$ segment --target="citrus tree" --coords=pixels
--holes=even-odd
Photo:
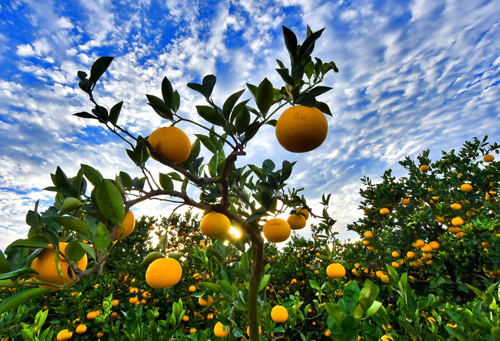
[[[277,140],[288,151],[300,153],[308,152],[320,146],[327,136],[328,124],[324,114],[331,114],[327,105],[316,98],[332,88],[319,85],[329,71],[339,72],[334,62],[323,63],[319,58],[311,59],[315,43],[324,30],[314,32],[308,27],[306,40],[299,46],[295,33],[283,26],[285,44],[290,56],[290,69],[279,59],[277,71],[285,84],[276,89],[266,77],[259,85],[246,84],[256,106],[249,106],[250,99],[239,101],[246,89],[235,92],[221,104],[216,104],[211,97],[216,81],[215,75],[206,75],[201,82],[187,85],[206,99],[208,105],[196,106],[203,124],[180,115],[181,97],[166,76],[161,85],[162,98],[147,94],[148,105],[170,125],[155,129],[149,136],[135,136],[125,126],[118,124],[123,101],[108,108],[99,104],[94,91],[101,77],[112,62],[113,57],[100,57],[91,67],[90,74],[78,71],[79,87],[88,95],[93,107],[90,112],[78,112],[76,116],[97,121],[128,145],[127,154],[143,174],[134,178],[124,172],[118,172],[114,179],[105,179],[99,171],[89,165],[82,165],[76,176],[68,177],[59,166],[51,177],[54,185],[45,189],[55,193],[55,203],[44,212],[38,212],[38,204],[27,214],[26,221],[30,227],[28,238],[13,242],[0,257],[0,287],[21,289],[0,304],[0,313],[14,308],[36,297],[57,289],[71,288],[81,277],[106,274],[106,264],[127,245],[127,237],[134,230],[136,221],[130,208],[144,201],[159,198],[183,206],[187,205],[204,211],[204,216],[200,223],[201,232],[214,241],[201,253],[199,248],[193,250],[209,271],[216,275],[212,283],[206,284],[207,292],[218,293],[219,299],[211,303],[207,293],[200,295],[200,302],[208,302],[208,306],[227,301],[214,334],[218,336],[228,333],[234,311],[243,312],[249,327],[250,341],[259,340],[259,312],[266,310],[259,299],[259,293],[270,279],[269,266],[265,267],[263,234],[269,242],[278,243],[288,239],[292,229],[302,229],[309,215],[322,219],[318,229],[328,236],[335,221],[327,214],[328,197],[323,196],[324,211],[314,215],[300,191],[287,186],[294,164],[284,160],[280,169],[270,158],[261,165],[236,166],[237,159],[245,156],[248,144],[266,124],[275,126]],[[175,286],[183,277],[183,268],[169,248],[169,237],[165,234],[160,241],[160,249],[145,258],[149,266],[145,274],[146,283],[154,290]],[[188,123],[200,129],[194,142],[178,127]],[[153,174],[146,167],[147,162],[158,162],[165,166],[165,173]],[[239,229],[243,236],[238,239],[228,233],[231,225]],[[271,217],[289,211],[289,221]],[[211,156],[207,161],[199,155],[203,146]],[[217,239],[228,239],[233,246],[229,248]],[[272,313],[276,320],[283,319],[284,313]],[[274,115],[288,106],[277,121]],[[216,256],[207,258],[207,248]],[[183,250],[181,256],[193,251]],[[199,197],[193,198],[196,189]]]

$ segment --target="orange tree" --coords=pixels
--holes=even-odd
[[[352,244],[344,256],[354,278],[361,279],[371,276],[381,281],[383,275],[387,275],[386,264],[392,265],[399,273],[408,272],[417,292],[421,294],[432,293],[445,296],[449,301],[466,302],[475,295],[467,285],[472,285],[483,289],[497,281],[499,276],[500,251],[498,242],[500,236],[498,188],[500,177],[500,164],[494,160],[492,153],[498,153],[499,145],[489,144],[486,136],[482,141],[477,139],[471,142],[466,142],[460,151],[443,152],[442,159],[431,163],[428,150],[419,155],[416,163],[408,157],[399,163],[408,171],[408,176],[396,179],[388,169],[382,177],[382,182],[376,184],[367,178],[361,179],[366,187],[359,191],[363,199],[360,208],[364,210],[364,216],[355,223],[348,225],[348,229],[359,233],[362,240]]]
[[[129,146],[128,155],[144,176],[136,179],[124,172],[119,172],[114,179],[105,179],[99,171],[88,165],[82,165],[75,177],[68,177],[59,166],[51,176],[54,186],[45,189],[55,193],[55,204],[40,214],[37,207],[28,213],[26,221],[30,227],[28,238],[10,244],[7,258],[0,256],[0,287],[28,287],[0,303],[0,313],[53,290],[71,287],[81,277],[105,273],[105,265],[115,252],[120,252],[122,240],[134,229],[135,221],[129,209],[140,202],[158,198],[183,206],[187,205],[207,212],[205,233],[216,238],[225,236],[238,251],[230,261],[234,268],[230,274],[239,276],[240,282],[227,283],[221,268],[227,252],[224,244],[215,242],[212,249],[221,254],[217,263],[196,251],[210,271],[215,268],[222,276],[209,288],[218,293],[221,286],[226,289],[223,301],[229,302],[223,314],[229,317],[233,310],[244,312],[252,341],[259,340],[259,288],[269,280],[264,265],[262,230],[269,240],[279,242],[288,239],[290,226],[287,222],[272,219],[263,226],[259,222],[267,216],[282,213],[291,208],[296,225],[306,213],[298,211],[306,206],[305,198],[292,189],[286,190],[294,164],[284,160],[280,170],[269,158],[261,166],[251,165],[236,167],[235,160],[246,155],[245,148],[265,124],[276,126],[277,139],[284,148],[293,152],[307,152],[319,146],[326,137],[328,123],[322,113],[331,114],[328,106],[315,98],[331,89],[319,85],[330,70],[338,71],[334,63],[311,58],[315,43],[324,30],[313,32],[308,28],[306,40],[300,46],[294,33],[283,26],[285,44],[290,56],[291,70],[278,60],[278,72],[286,85],[276,89],[266,77],[258,86],[247,84],[257,107],[248,106],[249,99],[238,102],[244,90],[234,93],[220,106],[210,98],[217,79],[212,75],[205,76],[201,84],[189,83],[189,87],[203,96],[209,105],[196,107],[198,115],[209,125],[202,124],[180,115],[180,95],[165,76],[161,88],[162,98],[147,94],[148,103],[159,116],[170,122],[171,126],[158,128],[148,137],[136,136],[118,123],[122,102],[116,104],[109,109],[97,102],[94,89],[112,61],[113,57],[100,57],[93,65],[89,74],[79,71],[80,87],[87,94],[94,107],[90,112],[79,112],[75,116],[98,121]],[[156,266],[167,255],[165,237],[160,256],[150,264],[151,273],[145,273],[148,284],[156,288],[174,285],[182,277],[182,268],[171,261],[166,268]],[[189,138],[177,125],[190,124],[207,133],[198,135],[192,145]],[[150,157],[171,170],[154,176],[145,165]],[[322,227],[327,230],[334,222],[325,210],[323,214],[314,216],[323,219]],[[230,224],[234,224],[244,235],[237,239],[227,234]],[[53,267],[32,267],[44,258],[52,259]],[[202,145],[213,155],[206,163],[200,155]],[[285,106],[291,106],[277,121],[273,116]],[[231,322],[221,315],[219,320],[227,327]],[[91,259],[89,266],[80,263],[86,256]],[[199,198],[192,198],[193,188],[200,193]]]

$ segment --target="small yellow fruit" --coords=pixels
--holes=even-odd
[[[364,237],[367,238],[373,238],[373,236],[374,236],[372,232],[368,231],[367,230],[364,234]]]
[[[196,291],[196,287],[193,285],[189,287],[189,292],[195,292]]]
[[[432,252],[433,250],[432,246],[428,244],[427,244],[422,247],[421,248],[422,251],[425,252]]]
[[[425,244],[426,243],[422,240],[417,240],[415,243],[415,247],[418,248],[420,248],[424,246]]]
[[[119,301],[116,299],[114,300],[112,300],[112,307],[115,307],[119,305]]]
[[[392,255],[394,258],[399,258],[400,257],[400,253],[396,251],[394,251],[393,250]]]
[[[386,215],[390,213],[389,209],[387,208],[381,208],[383,209],[379,209],[381,210],[379,211],[381,215]]]
[[[61,341],[70,339],[71,338],[73,333],[68,330],[69,329],[63,329],[65,330],[61,330],[57,335],[57,341]]]
[[[456,226],[460,226],[464,224],[464,223],[463,219],[459,217],[456,217],[452,219],[452,225]]]
[[[202,233],[210,238],[215,239],[221,238],[226,236],[230,229],[231,223],[229,219],[224,214],[216,212],[211,212],[206,214],[201,221],[200,226]]]
[[[402,204],[406,206],[410,204],[410,199],[408,198],[403,198],[402,200]]]
[[[159,258],[152,262],[148,267],[146,274],[146,281],[151,288],[157,289],[170,287],[176,285],[180,280],[182,276],[182,268],[178,261],[172,258]]]
[[[328,123],[324,115],[319,109],[303,106],[293,106],[282,113],[276,124],[276,136],[279,143],[287,150],[291,152],[300,153],[312,151],[321,145],[327,137],[328,131]]]
[[[161,127],[153,132],[148,139],[149,142],[155,151],[171,162],[178,164],[187,160],[191,152],[191,144],[187,135],[180,129],[176,127]]]
[[[429,169],[430,168],[426,165],[421,165],[420,167],[420,171],[424,173],[426,173]]]
[[[483,158],[483,161],[486,162],[492,162],[494,160],[494,156],[489,154],[487,156],[486,154]]]
[[[451,206],[452,209],[456,211],[458,211],[462,209],[462,206],[458,203],[453,203]]]
[[[207,306],[212,304],[213,302],[213,298],[210,296],[209,295],[207,300],[203,299],[203,297],[199,297],[198,302],[201,306]]]
[[[435,220],[436,222],[441,223],[445,222],[445,221],[444,217],[437,217]]]
[[[432,249],[436,250],[434,249],[439,249],[440,245],[437,241],[432,241],[428,244],[432,247]]]
[[[273,307],[272,311],[271,312],[271,317],[273,321],[277,323],[281,323],[285,322],[288,318],[288,313],[287,309],[283,306],[278,305],[278,306]]]
[[[341,278],[346,275],[346,271],[343,265],[339,263],[331,263],[327,268],[327,275],[331,278],[336,279]]]
[[[389,284],[389,277],[387,275],[383,275],[381,278],[381,280],[382,282],[387,284],[388,282]]]
[[[290,237],[291,233],[291,227],[287,222],[282,219],[278,218],[273,218],[266,222],[263,228],[263,232],[266,239],[270,242],[279,243],[285,241]]]
[[[469,184],[462,184],[460,188],[461,190],[462,191],[468,193],[472,191],[473,189],[473,187]]]
[[[414,258],[416,256],[414,252],[410,251],[407,253],[407,258],[410,259]]]
[[[304,214],[307,221],[307,219],[308,219],[310,215],[309,211],[305,208],[303,208],[298,212]]]
[[[80,324],[76,329],[76,333],[79,334],[85,333],[87,329],[87,326],[84,324]]]

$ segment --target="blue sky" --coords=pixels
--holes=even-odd
[[[205,74],[214,73],[218,81],[212,96],[220,105],[232,92],[245,88],[245,82],[257,84],[266,76],[278,88],[282,83],[276,71],[276,59],[289,61],[282,37],[282,25],[289,26],[303,41],[308,23],[314,31],[326,28],[313,54],[325,61],[335,61],[341,73],[327,75],[324,84],[334,89],[321,98],[330,105],[334,117],[329,117],[329,135],[321,148],[306,154],[294,154],[284,151],[276,141],[272,127],[268,127],[248,146],[248,154],[240,163],[261,164],[264,159],[298,161],[291,179],[292,186],[306,188],[306,195],[313,208],[323,193],[332,193],[330,213],[338,222],[336,226],[342,239],[355,238],[355,234],[346,231],[346,225],[362,215],[358,209],[360,180],[365,175],[376,180],[390,167],[398,177],[405,175],[398,162],[409,154],[412,158],[429,147],[433,159],[438,159],[442,151],[460,147],[464,141],[489,134],[491,142],[500,142],[500,90],[500,3],[496,1],[449,0],[371,1],[278,0],[274,1],[110,0],[86,1],[11,0],[0,4],[0,160],[0,249],[26,234],[25,214],[39,198],[44,209],[53,201],[51,193],[40,190],[51,184],[49,175],[59,166],[70,176],[74,176],[82,163],[92,165],[109,178],[123,170],[134,176],[141,176],[126,154],[124,144],[94,123],[71,115],[92,107],[78,87],[77,70],[87,71],[98,56],[111,55],[116,57],[96,92],[99,102],[109,108],[118,101],[124,101],[120,123],[136,134],[149,135],[155,128],[165,124],[147,105],[145,93],[159,95],[161,80],[166,75],[181,94],[183,115],[194,117],[195,105],[204,103],[202,98],[186,87],[187,82],[199,81]],[[135,214],[167,214],[172,207],[160,202],[150,202],[136,207]],[[152,161],[147,165],[154,174],[166,171]],[[182,127],[192,138],[197,131],[186,125]]]

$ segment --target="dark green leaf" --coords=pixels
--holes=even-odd
[[[119,173],[120,179],[125,188],[131,188],[132,186],[132,179],[128,173],[122,171]]]
[[[93,119],[97,119],[97,117],[87,112],[81,112],[73,114],[78,117],[85,118]]]
[[[247,83],[247,86],[254,100],[256,101],[258,87],[252,84]]]
[[[64,200],[63,204],[59,213],[59,217],[70,212],[72,212],[83,206],[83,203],[79,200],[78,199],[73,197],[69,197]]]
[[[159,177],[159,181],[161,186],[164,190],[172,190],[174,189],[174,185],[171,178],[166,174],[160,173]]]
[[[259,109],[263,115],[267,114],[270,108],[274,103],[274,89],[272,84],[266,77],[259,85],[256,95],[256,102]]]
[[[231,123],[234,123],[234,121],[238,115],[241,110],[245,107],[249,100],[250,99],[243,101],[237,104],[234,108],[231,115],[230,120]]]
[[[250,223],[254,221],[258,220],[264,216],[265,216],[269,215],[265,212],[257,212],[249,216],[246,220],[247,223]]]
[[[175,113],[176,112],[179,110],[180,106],[180,96],[177,90],[175,92],[174,90],[173,98],[172,109]]]
[[[289,53],[291,62],[292,68],[296,66],[297,64],[297,45],[298,45],[296,36],[291,30],[284,26],[283,25],[283,30],[285,45]]]
[[[123,103],[123,101],[121,101],[113,106],[110,111],[109,120],[113,125],[116,125],[118,119],[120,114]]]
[[[321,35],[325,28],[322,29],[313,33],[308,36],[302,45],[298,56],[298,60],[301,61],[306,57],[310,55],[314,49],[315,41],[320,38]]]
[[[204,119],[210,123],[220,126],[225,126],[225,122],[224,117],[211,107],[207,106],[196,106],[198,114]]]
[[[328,105],[325,103],[318,101],[316,106],[319,110],[328,115],[333,116]]]
[[[285,83],[290,85],[294,85],[294,81],[292,77],[290,76],[289,71],[289,70],[285,68],[283,69],[276,69],[276,70],[279,74]]]
[[[205,90],[203,86],[201,84],[193,83],[188,83],[187,86],[192,89],[198,92],[204,96],[204,97],[208,97],[205,94]]]
[[[48,244],[45,242],[39,239],[20,239],[11,243],[8,247],[20,247],[27,248],[25,247],[32,248],[49,248]]]
[[[86,226],[84,222],[81,220],[75,218],[69,217],[52,217],[52,219],[62,226],[64,231],[74,231],[82,235],[83,236],[89,236],[89,234]]]
[[[266,175],[272,172],[275,168],[276,167],[274,163],[271,159],[266,159],[263,163],[262,168],[263,174]]]
[[[207,136],[200,134],[195,134],[196,137],[200,139],[202,143],[210,152],[215,153],[217,152],[217,148],[211,139]]]
[[[87,78],[87,73],[82,71],[78,71],[77,74],[78,78],[81,80],[83,80]]]
[[[205,97],[208,98],[211,96],[212,92],[216,82],[216,78],[214,75],[210,74],[210,75],[205,76],[202,81],[204,92]]]
[[[218,158],[218,154],[216,151],[209,162],[209,172],[212,177],[216,177],[217,175]]]
[[[119,191],[116,187],[113,182],[105,179],[97,186],[96,196],[96,200],[99,208],[102,214],[113,223],[117,225],[121,226],[125,213],[124,214],[123,200],[121,195]]]
[[[333,89],[331,87],[321,86],[317,86],[310,90],[309,89],[309,93],[316,97]]]
[[[277,121],[276,119],[273,119],[266,122],[266,124],[268,124],[272,126],[276,127]]]
[[[91,68],[90,75],[90,81],[94,84],[96,84],[99,79],[105,72],[111,63],[114,58],[115,57],[99,57],[94,63]]]
[[[268,194],[268,192],[265,192],[265,191],[261,193],[261,200],[263,207],[267,210],[269,210],[274,201],[271,195]]]
[[[226,100],[223,106],[223,114],[226,120],[228,121],[230,117],[231,112],[234,106],[245,90],[245,89],[239,91],[234,93],[226,99]]]
[[[286,68],[285,64],[281,61],[277,59],[278,60],[276,60],[278,64],[281,69],[285,69]]]
[[[183,180],[179,174],[175,172],[171,172],[167,174],[173,179],[171,180],[179,181],[183,181]]]
[[[174,95],[172,86],[170,82],[167,77],[164,77],[161,88],[162,92],[162,95],[164,102],[168,108],[172,109],[174,100]]]
[[[185,164],[189,164],[198,158],[200,151],[200,140],[197,138],[193,143],[191,147],[191,151],[190,155],[186,161],[184,161]]]
[[[9,263],[5,257],[5,256],[1,250],[0,251],[0,274],[9,272],[11,271]]]
[[[91,93],[90,87],[90,83],[88,79],[83,79],[85,80],[81,80],[78,85],[79,85],[80,89],[81,89],[85,92],[89,94]]]
[[[21,277],[32,273],[36,273],[36,271],[30,268],[23,268],[18,270],[1,274],[0,276],[0,280],[5,280],[7,279]]]
[[[187,178],[186,177],[183,181],[181,188],[181,192],[184,194],[186,193],[188,182],[189,184],[189,179]]]
[[[309,107],[317,107],[317,102],[315,98],[312,94],[305,92],[307,93],[302,93],[296,98],[295,103],[298,104]]]
[[[239,113],[236,118],[235,123],[235,128],[237,133],[241,135],[241,134],[245,132],[248,127],[250,120],[251,119],[250,114],[246,106],[244,106],[239,112]]]
[[[208,282],[202,282],[202,285],[207,288],[213,291],[213,292],[220,293],[222,292],[222,290],[219,286],[214,283]]]
[[[8,297],[0,303],[0,316],[5,312],[15,309],[19,306],[35,298],[50,292],[53,290],[49,288],[34,288],[25,290]]]
[[[155,96],[146,94],[147,98],[149,102],[148,105],[150,105],[161,118],[172,120],[173,118],[173,114],[171,111],[170,107],[165,104],[161,99]]]

